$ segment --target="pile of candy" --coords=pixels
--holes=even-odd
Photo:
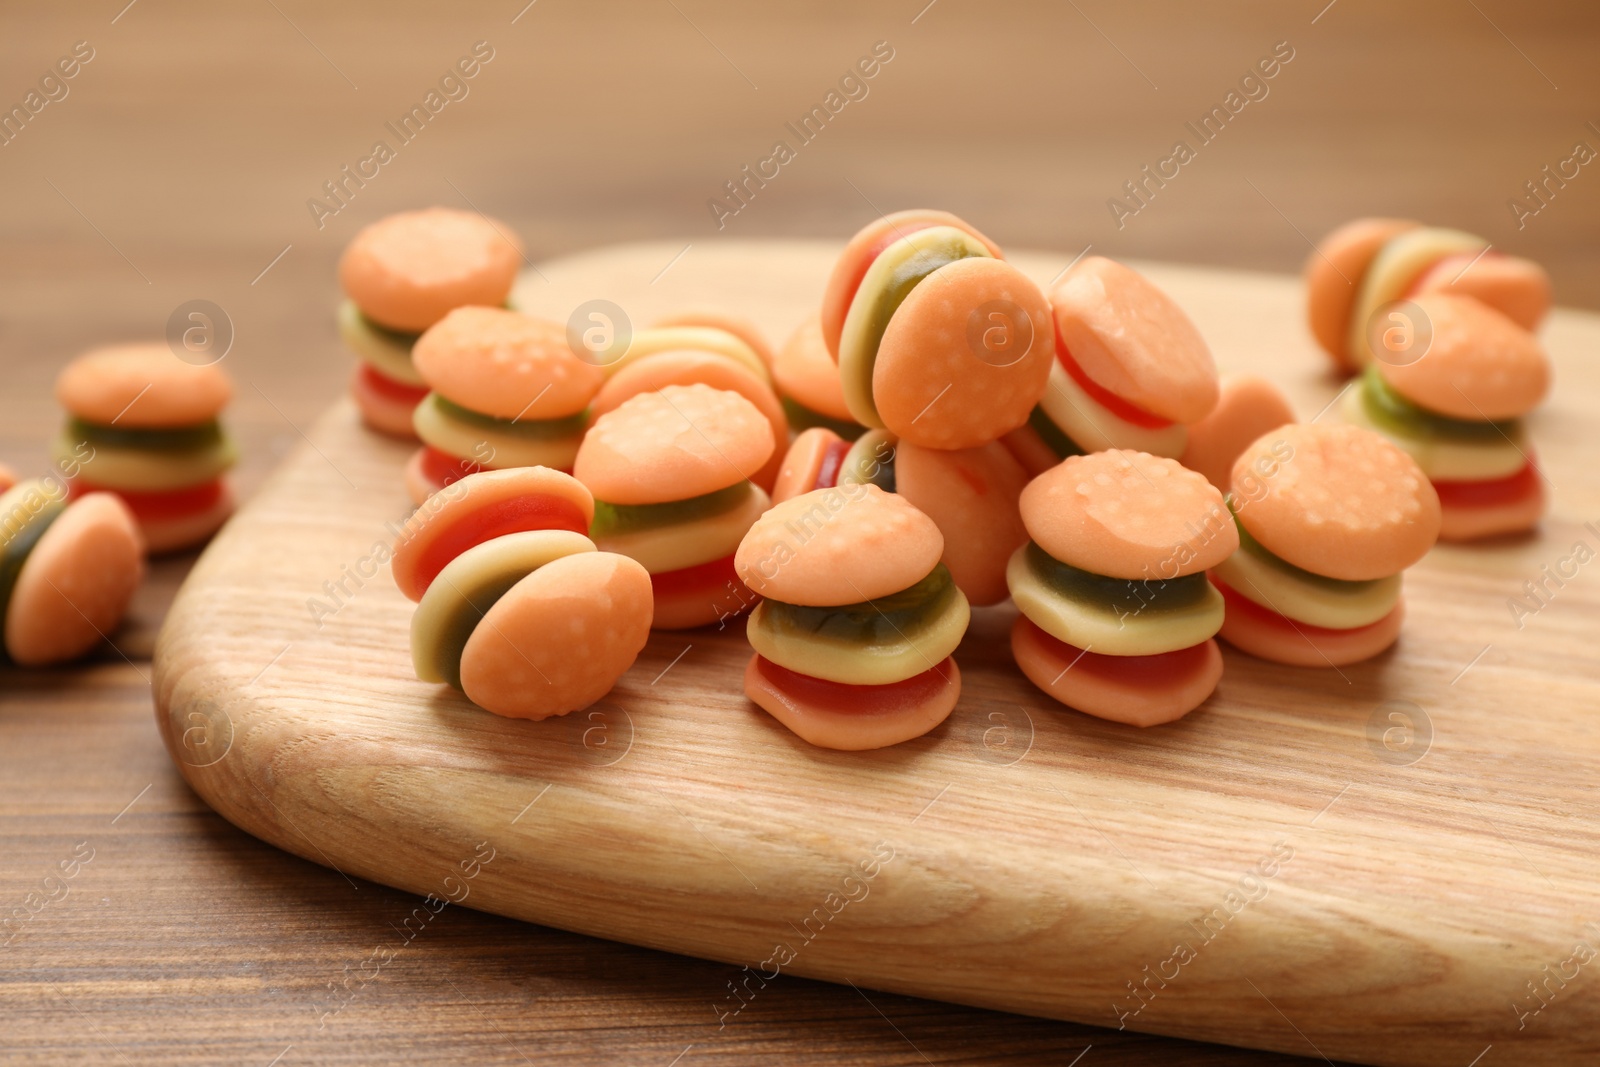
[[[748,614],[747,696],[812,745],[841,749],[880,748],[927,733],[957,707],[962,681],[955,654],[976,607],[1015,602],[1010,652],[1022,674],[1066,707],[1140,727],[1173,721],[1203,704],[1225,666],[1216,638],[1260,658],[1311,668],[1351,664],[1388,650],[1402,629],[1401,574],[1436,543],[1526,531],[1541,519],[1546,499],[1521,420],[1549,390],[1550,364],[1533,333],[1550,306],[1549,280],[1536,264],[1491,252],[1474,236],[1395,219],[1358,220],[1328,235],[1306,265],[1310,331],[1350,381],[1327,422],[1300,424],[1281,390],[1259,377],[1219,380],[1208,344],[1179,305],[1135,270],[1099,256],[1078,260],[1044,292],[971,225],[943,211],[911,210],[879,219],[851,238],[826,281],[821,306],[775,351],[749,322],[721,312],[689,310],[639,330],[599,358],[558,323],[506,306],[524,253],[501,222],[440,207],[387,217],[361,231],[342,257],[339,333],[359,360],[350,390],[369,428],[419,442],[403,483],[418,509],[395,542],[391,568],[399,589],[416,603],[411,650],[419,679],[456,686],[489,712],[533,719],[579,710],[606,695],[656,630],[727,624]],[[216,365],[192,366],[157,344],[92,350],[61,372],[56,395],[70,416],[54,448],[59,475],[19,484],[0,467],[0,610],[7,656],[28,665],[76,657],[116,626],[143,571],[143,554],[202,544],[231,514],[233,446],[217,421],[233,390]]]
[[[1046,293],[1005,260],[996,244],[954,215],[918,209],[880,218],[850,239],[826,282],[821,307],[774,353],[750,324],[723,314],[689,312],[643,330],[602,361],[572,343],[563,325],[503,306],[520,249],[495,222],[436,209],[383,219],[357,237],[346,254],[341,328],[362,361],[353,390],[370,427],[423,441],[405,476],[419,512],[395,545],[395,578],[419,606],[412,648],[420,679],[453,683],[488,711],[538,719],[598,700],[633,660],[647,630],[722,625],[748,611],[745,694],[804,740],[831,749],[872,749],[921,736],[958,704],[962,677],[954,659],[975,606],[1016,603],[1010,650],[1021,672],[1064,706],[1141,727],[1177,720],[1209,698],[1224,671],[1216,636],[1247,653],[1291,665],[1337,667],[1381,654],[1400,635],[1402,573],[1444,536],[1462,539],[1532,527],[1544,501],[1517,422],[1548,390],[1548,362],[1531,333],[1549,305],[1549,282],[1533,263],[1487,254],[1476,237],[1387,220],[1359,221],[1332,234],[1307,266],[1312,331],[1345,371],[1367,368],[1337,408],[1345,422],[1299,425],[1282,391],[1258,377],[1219,381],[1207,343],[1176,302],[1133,269],[1097,256],[1075,263]]]

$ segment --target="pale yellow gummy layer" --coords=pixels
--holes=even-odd
[[[1520,425],[1507,437],[1497,436],[1480,443],[1469,444],[1457,441],[1395,433],[1373,421],[1366,411],[1363,391],[1366,384],[1358,380],[1345,393],[1339,404],[1341,418],[1348,423],[1379,433],[1411,456],[1429,479],[1439,481],[1477,481],[1503,478],[1519,472],[1527,463],[1525,434]]]
[[[755,374],[763,383],[771,384],[770,372],[757,352],[737,336],[713,327],[673,326],[642,329],[634,333],[624,354],[602,368],[607,375],[613,375],[625,367],[660,352],[685,351],[708,353],[725,357]]]
[[[650,574],[660,574],[696,566],[733,555],[750,527],[771,505],[767,493],[752,484],[743,502],[730,510],[692,522],[675,524],[599,538],[598,544],[602,550],[628,556],[642,565]]]
[[[436,402],[437,393],[430,393],[413,410],[413,426],[422,441],[440,451],[491,469],[501,469],[541,465],[560,470],[570,470],[581,442],[581,433],[543,439],[530,439],[461,421],[442,409]]]
[[[782,632],[773,626],[766,601],[755,607],[746,628],[752,649],[770,661],[795,672],[846,684],[883,685],[905,680],[934,668],[957,649],[970,621],[970,606],[958,588],[950,605],[913,634],[903,634],[888,645],[851,646],[823,637]]]
[[[1044,631],[1065,643],[1100,654],[1126,656],[1159,654],[1197,645],[1215,635],[1222,626],[1225,610],[1222,595],[1208,583],[1204,600],[1190,607],[1143,614],[1135,611],[1119,616],[1115,611],[1098,609],[1057,592],[1035,575],[1028,563],[1026,545],[1014,552],[1007,566],[1007,583],[1018,609]]]
[[[1260,559],[1247,550],[1241,549],[1214,569],[1218,578],[1241,596],[1276,613],[1305,624],[1332,629],[1351,629],[1371,624],[1385,617],[1399,601],[1402,584],[1400,575],[1358,585],[1358,591],[1343,592],[1311,584]]]
[[[168,451],[129,449],[102,444],[93,445],[93,457],[86,460],[77,452],[81,442],[64,429],[52,443],[51,456],[59,468],[79,468],[84,479],[96,486],[133,492],[159,492],[195,487],[218,478],[233,466],[237,458],[237,451],[232,439],[225,434],[218,443],[204,448]]]
[[[374,327],[361,313],[352,300],[345,299],[339,306],[337,317],[338,331],[341,339],[354,354],[390,379],[415,387],[424,387],[428,384],[417,371],[411,356],[412,342],[400,342],[395,335],[382,332]]]

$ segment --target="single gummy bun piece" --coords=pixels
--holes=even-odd
[[[361,230],[346,249],[339,264],[340,281],[346,294],[367,317],[392,330],[420,334],[450,311],[464,305],[502,306],[510,292],[522,257],[522,247],[505,227],[475,213],[437,207],[386,216]]]
[[[449,312],[417,340],[412,350],[416,369],[437,393],[461,407],[496,418],[526,421],[562,418],[582,412],[603,384],[604,371],[573,354],[562,324],[519,312],[493,307],[461,307]]]
[[[444,566],[469,548],[505,534],[538,530],[564,530],[586,535],[593,520],[594,506],[590,492],[572,476],[549,468],[536,466],[473,473],[432,495],[406,523],[395,543],[390,566],[396,585],[407,598],[418,602]]]
[[[726,488],[751,477],[764,467],[777,445],[769,421],[755,406],[737,393],[698,384],[667,386],[657,391],[635,395],[598,419],[589,430],[575,459],[574,474],[598,499],[614,504],[646,504],[685,500]]]
[[[1325,577],[1363,582],[1394,575],[1422,558],[1433,545],[1440,531],[1440,501],[1432,485],[1411,457],[1379,434],[1357,426],[1316,423],[1285,425],[1260,437],[1241,453],[1234,467],[1234,495],[1240,523],[1264,548],[1291,564]]]
[[[67,365],[56,378],[55,396],[67,413],[91,423],[128,429],[166,429],[202,424],[216,419],[232,399],[233,389],[229,377],[215,364],[194,365],[178,358],[164,343],[138,343],[107,346],[90,350]]]
[[[1189,426],[1187,447],[1179,460],[1183,466],[1200,473],[1221,492],[1229,492],[1234,462],[1250,443],[1263,434],[1296,420],[1294,410],[1281,389],[1268,380],[1253,376],[1237,376],[1223,380],[1217,406],[1203,419]]]
[[[1323,237],[1306,261],[1305,274],[1309,326],[1319,345],[1341,366],[1353,367],[1348,351],[1350,321],[1363,278],[1380,249],[1393,238],[1420,225],[1416,221],[1390,218],[1360,218],[1342,226]]]
[[[756,407],[767,420],[777,444],[788,442],[789,425],[781,403],[769,385],[744,366],[718,354],[690,351],[669,351],[625,366],[607,381],[593,400],[590,411],[594,417],[602,416],[636,395],[658,391],[670,385],[684,386],[701,384],[740,395]],[[773,487],[783,457],[776,447],[765,465],[751,478],[765,489]]]
[[[936,270],[913,287],[890,319],[880,341],[872,371],[872,400],[883,425],[904,440],[930,448],[959,449],[984,445],[1023,425],[1044,393],[1054,355],[1048,306],[1037,285],[1003,259],[975,257],[956,260]]]
[[[1416,296],[1413,301],[1431,327],[1431,342],[1422,356],[1406,364],[1377,363],[1378,372],[1397,392],[1421,407],[1452,418],[1477,421],[1495,421],[1523,416],[1537,406],[1550,388],[1550,363],[1536,337],[1497,311],[1469,297],[1433,292]]]
[[[893,684],[860,686],[835,683],[792,671],[754,654],[747,666],[744,679],[746,696],[786,727],[811,745],[837,750],[860,751],[885,747],[922,736],[942,723],[954,708],[960,695],[961,675],[952,657],[913,677]]]
[[[18,665],[37,666],[68,661],[84,654],[116,629],[144,574],[143,544],[132,513],[111,493],[96,492],[77,499],[52,522],[29,553],[18,572],[4,620],[4,642],[7,653]]]
[[[1198,707],[1213,692],[1223,673],[1223,661],[1216,641],[1208,639],[1188,648],[1146,656],[1112,656],[1086,651],[1056,639],[1023,615],[1012,624],[1011,641],[1013,656],[1020,669],[1038,688],[1069,707],[1103,719],[1145,728],[1174,721]]]
[[[0,462],[0,494],[11,488],[17,483],[17,479],[13,469]]]
[[[477,705],[502,716],[539,719],[583,709],[604,696],[631,666],[646,643],[652,620],[652,590],[649,575],[639,563],[615,553],[589,552],[565,556],[544,564],[521,580],[493,604],[467,640],[461,659],[462,691]]]
[[[1017,460],[998,442],[966,450],[935,450],[901,442],[895,450],[896,491],[935,521],[945,539],[943,559],[956,585],[974,606],[995,605],[1009,596],[1005,570],[1012,553],[1029,539],[1019,514],[1019,497],[1029,478]]]
[[[1548,274],[1538,263],[1519,257],[1491,253],[1486,255],[1460,254],[1444,257],[1417,279],[1412,288],[1413,293],[1440,292],[1473,298],[1503,314],[1523,329],[1532,331],[1538,328],[1550,308],[1553,288]]]
[[[1089,379],[1141,410],[1173,422],[1193,423],[1207,415],[1218,401],[1217,374],[1210,349],[1191,320],[1170,297],[1137,272],[1113,260],[1095,256],[1079,261],[1053,289],[1049,298],[1061,343]]]
[[[1186,469],[1175,460],[1127,450],[1113,450],[1068,458],[1030,483],[1021,494],[1020,513],[1029,535],[1049,556],[1080,569],[1115,578],[1175,577],[1204,571],[1226,559],[1238,547],[1237,532],[1221,493],[1199,473]]]
[[[735,566],[740,579],[757,594],[790,604],[824,607],[861,603],[905,590],[925,578],[940,561],[945,542],[935,522],[903,498],[870,484],[853,484],[812,491],[775,505],[750,527],[736,553]]]

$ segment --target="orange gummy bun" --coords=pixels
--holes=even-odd
[[[903,440],[931,448],[956,449],[982,446],[1023,425],[1044,392],[1054,354],[1048,305],[1036,285],[1007,261],[977,256],[948,263],[915,285],[897,308],[883,332],[872,370],[872,400],[883,425]],[[995,325],[984,328],[985,314]]]
[[[1217,374],[1210,349],[1188,316],[1168,295],[1136,271],[1108,258],[1093,256],[1078,262],[1053,288],[1049,297],[1056,329],[1067,352],[1091,380],[1142,411],[1178,423],[1194,423],[1210,412],[1218,398]]]
[[[569,346],[565,328],[559,323],[503,308],[461,307],[447,313],[418,339],[412,350],[416,369],[438,394],[471,411],[498,418],[524,421],[562,418],[583,411],[606,379],[602,369],[578,357]]]
[[[67,365],[58,375],[55,386],[56,399],[68,413],[91,423],[131,429],[165,429],[196,425],[216,419],[232,398],[233,389],[229,377],[215,364],[194,365],[180,359],[163,343],[133,343],[93,348]]]
[[[1440,501],[1435,489],[1412,458],[1382,436],[1357,426],[1312,423],[1286,425],[1261,436],[1241,453],[1233,470],[1233,498],[1241,524],[1264,548],[1290,563],[1321,576],[1361,582],[1394,575],[1419,560],[1433,546],[1440,529]]]
[[[936,450],[900,441],[894,453],[896,491],[933,520],[943,535],[945,546],[942,558],[957,586],[974,606],[997,604],[1009,595],[1005,571],[1011,554],[1029,539],[1019,512],[1019,498],[1029,479],[1025,471],[1000,442],[965,450]]]
[[[789,441],[789,425],[781,403],[771,387],[743,366],[720,355],[690,351],[668,352],[625,366],[606,381],[590,406],[591,414],[598,419],[635,395],[658,391],[670,385],[685,386],[699,384],[738,394],[755,406],[767,421],[777,444],[767,462],[750,479],[767,491],[772,488],[782,463],[782,446]]]
[[[822,607],[861,603],[905,590],[927,576],[940,561],[945,542],[936,523],[904,498],[869,484],[855,483],[812,491],[774,506],[752,525],[738,548],[734,563],[741,580],[758,595],[793,604]]]
[[[737,393],[697,384],[667,386],[657,391],[634,395],[595,421],[577,454],[573,472],[599,499],[615,504],[645,504],[689,499],[729,487],[760,472],[777,446],[770,421],[754,405]]]
[[[1386,381],[1414,404],[1452,418],[1476,421],[1495,421],[1523,416],[1539,404],[1550,387],[1550,363],[1536,337],[1489,306],[1469,297],[1438,292],[1418,295],[1412,302],[1431,327],[1431,341],[1421,357],[1406,363],[1377,362],[1378,371]]]
[[[1136,579],[1156,572],[1176,576],[1204,571],[1227,558],[1238,547],[1237,533],[1220,492],[1202,476],[1171,459],[1125,450],[1114,450],[1071,457],[1032,481],[1021,494],[1020,513],[1029,535],[1047,554],[1072,566],[1110,577]]]
[[[72,502],[47,528],[27,556],[18,572],[4,619],[5,650],[16,663],[29,667],[69,661],[86,653],[115,630],[144,575],[143,545],[133,515],[115,495],[101,492],[88,494]]]
[[[510,293],[522,256],[522,247],[505,226],[476,213],[436,207],[387,216],[363,228],[346,248],[339,265],[340,281],[347,295],[365,315],[388,329],[414,333],[425,331],[452,309],[467,305],[502,306]]]
[[[1295,412],[1281,389],[1266,379],[1253,376],[1237,376],[1223,380],[1217,406],[1204,419],[1190,425],[1186,449],[1180,459],[1182,465],[1201,474],[1222,493],[1230,490],[1234,463],[1247,446],[1263,434],[1296,420]]]
[[[461,688],[472,701],[485,709],[509,717],[540,719],[585,708],[608,693],[646,644],[652,620],[652,596],[649,575],[639,563],[614,553],[588,552],[565,556],[540,566],[494,603],[468,639],[461,657]]]

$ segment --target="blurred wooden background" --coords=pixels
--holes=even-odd
[[[173,3],[169,0],[8,7],[0,43],[0,106],[17,105],[79,40],[95,54],[0,152],[0,461],[36,473],[57,419],[49,384],[63,361],[95,342],[159,336],[177,305],[204,298],[225,308],[237,334],[227,365],[241,384],[231,421],[247,450],[240,484],[255,486],[349,374],[331,326],[338,250],[363,223],[391,211],[433,202],[480,209],[513,225],[536,259],[612,241],[673,237],[689,245],[772,235],[846,235],[881,211],[924,204],[956,210],[1005,244],[1282,271],[1297,270],[1314,238],[1354,214],[1399,214],[1462,227],[1550,267],[1560,303],[1600,307],[1600,165],[1585,166],[1520,226],[1506,203],[1584,142],[1600,150],[1600,12],[1583,1],[1531,5],[1495,0],[1173,3],[830,2],[780,5],[684,0],[454,4]],[[455,1058],[515,1062],[852,1062],[1067,1062],[1092,1043],[1085,1063],[1269,1063],[1281,1059],[1010,1017],[794,981],[768,1011],[719,1033],[707,1008],[729,970],[461,912],[328,1035],[304,1024],[319,996],[405,906],[401,895],[344,880],[256,843],[204,811],[167,765],[150,718],[144,656],[184,560],[161,563],[118,647],[87,670],[0,674],[0,904],[12,908],[79,839],[101,848],[73,892],[0,951],[0,1057],[10,1062],[309,1062]],[[479,40],[494,58],[321,229],[306,204],[372,147]],[[810,144],[786,131],[882,40],[894,55]],[[1188,130],[1283,41],[1294,55],[1218,137],[1201,147]],[[797,154],[720,232],[706,203],[782,138]],[[1184,138],[1197,155],[1120,229],[1106,204]]]

